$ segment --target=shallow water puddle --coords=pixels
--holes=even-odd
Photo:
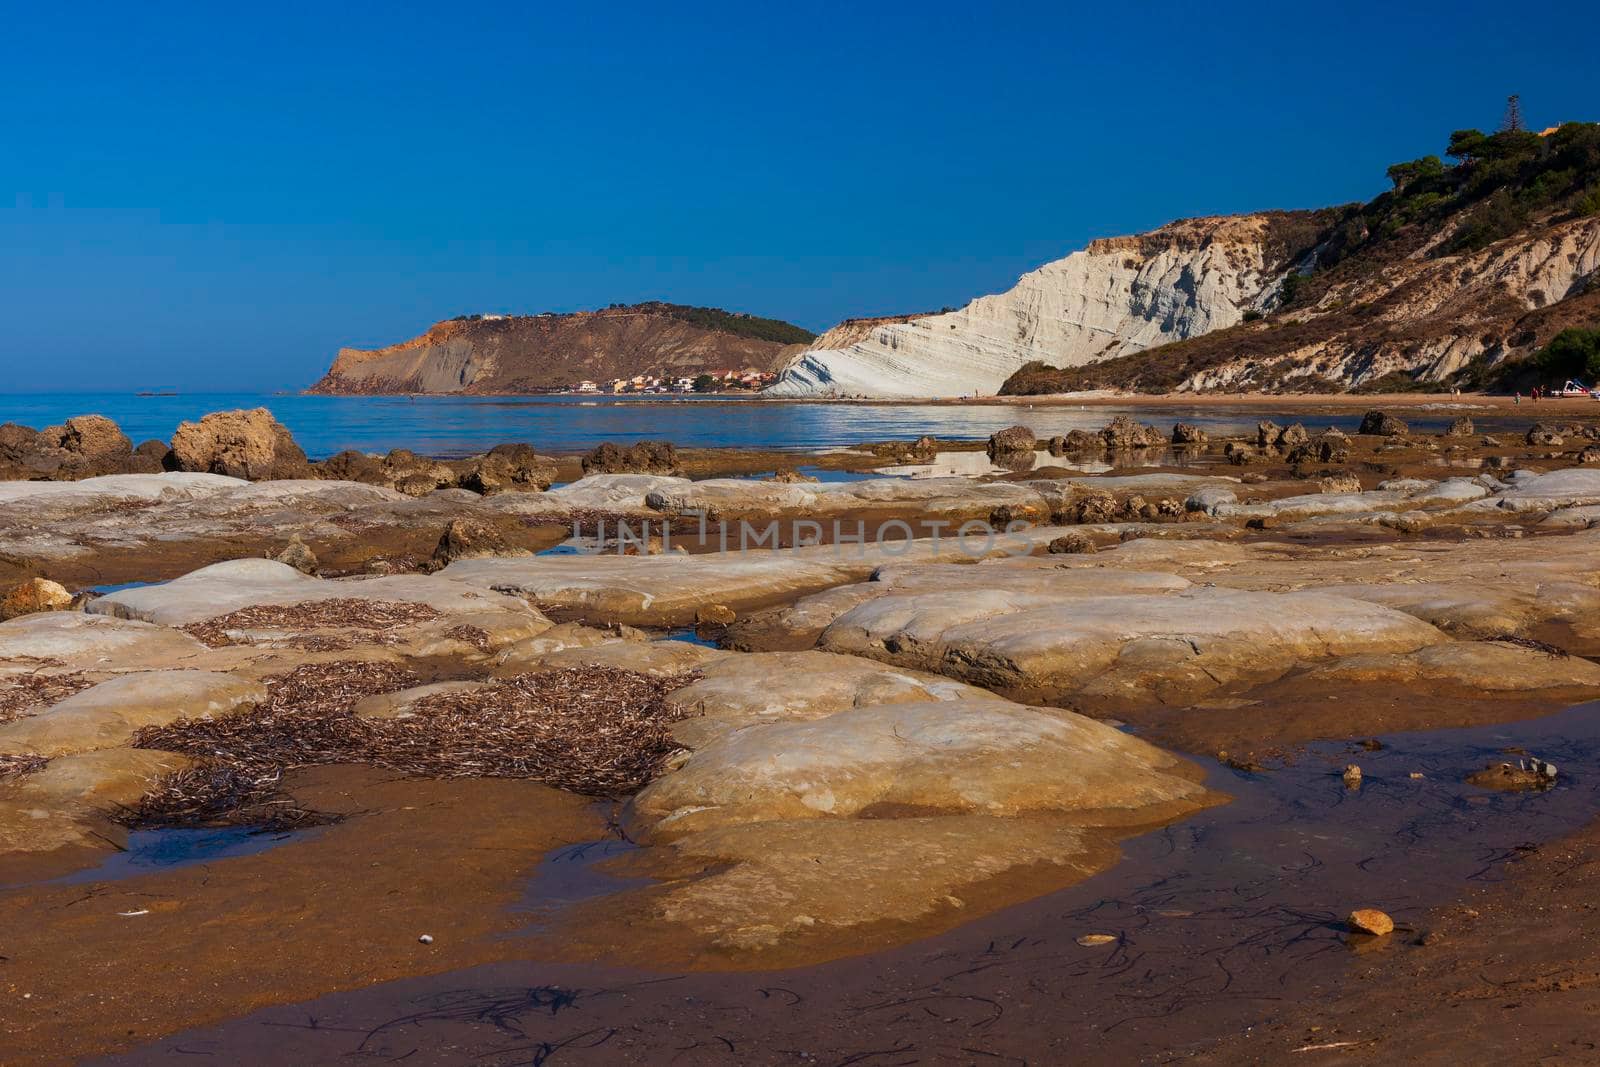
[[[166,584],[161,581],[135,581],[125,583],[90,586],[89,591],[101,596],[109,595],[127,590],[151,587]]]
[[[265,832],[247,827],[171,828],[129,831],[126,849],[111,854],[96,865],[51,879],[0,885],[0,889],[17,888],[24,885],[83,884],[121,880],[197,864],[260,853],[291,841],[302,840],[315,829],[291,832]]]
[[[554,850],[542,858],[528,882],[522,900],[514,910],[544,913],[549,909],[580,902],[651,884],[653,879],[638,877],[619,877],[608,873],[600,867],[605,861],[638,850],[639,846],[616,837],[567,846]]]
[[[1491,727],[1385,736],[1377,751],[1346,743],[1314,744],[1285,765],[1248,775],[1215,766],[1210,783],[1236,801],[1124,843],[1124,861],[1086,882],[893,950],[787,971],[692,972],[524,961],[396,982],[261,1012],[148,1047],[117,1062],[164,1063],[178,1049],[228,1055],[231,1062],[315,1061],[353,1054],[510,1064],[534,1048],[557,1049],[575,1063],[660,1062],[689,1048],[694,1062],[1120,1062],[1172,1058],[1332,986],[1352,954],[1342,920],[1355,907],[1381,907],[1400,924],[1395,934],[1362,947],[1386,952],[1428,952],[1412,944],[1431,907],[1456,900],[1467,886],[1507,877],[1505,861],[1586,824],[1600,809],[1600,703],[1539,720]],[[587,868],[604,856],[585,846],[546,858],[533,882],[553,904],[614,890]],[[1471,787],[1464,778],[1488,764],[1523,758],[1517,748],[1557,764],[1560,773],[1550,789],[1512,794]],[[1340,771],[1350,762],[1362,768],[1360,789],[1347,788]]]
[[[672,629],[652,636],[651,640],[656,642],[667,641],[676,641],[699,645],[703,647],[715,649],[721,648],[715,636],[704,636],[693,627]]]

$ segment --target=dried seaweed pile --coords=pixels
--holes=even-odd
[[[7,676],[0,684],[0,725],[15,721],[91,687],[94,683],[79,673],[48,674],[34,673]]]
[[[186,632],[209,647],[216,648],[249,642],[233,635],[238,631],[256,630],[319,631],[343,631],[360,637],[362,643],[389,643],[395,630],[402,626],[439,619],[443,614],[425,604],[369,600],[357,598],[338,598],[290,605],[258,605],[184,627]],[[354,643],[332,633],[299,634],[287,643],[311,651],[335,651],[347,649]]]
[[[49,762],[48,758],[34,754],[9,755],[0,753],[0,781],[29,774],[41,769]]]
[[[272,698],[261,707],[216,719],[188,720],[140,732],[134,745],[192,755],[197,765],[168,778],[127,817],[134,825],[303,824],[317,817],[296,807],[279,789],[283,771],[299,767],[357,762],[427,777],[520,777],[588,795],[613,796],[634,792],[651,778],[663,758],[676,747],[667,731],[683,714],[664,699],[693,675],[664,679],[613,668],[585,667],[515,677],[466,692],[438,694],[417,702],[408,717],[362,719],[350,712],[361,696],[410,687],[401,668],[363,663],[308,665],[268,685]]]
[[[483,653],[488,653],[491,648],[489,632],[479,627],[468,625],[457,625],[445,631],[443,636],[468,644]]]
[[[353,706],[366,696],[409,688],[421,681],[411,670],[391,664],[350,661],[304,665],[266,682],[269,698],[265,704],[227,716],[207,719],[187,719],[137,732],[132,747],[178,752],[195,758],[194,765],[163,777],[158,787],[122,815],[122,821],[134,826],[260,825],[275,830],[330,821],[328,817],[299,807],[279,789],[282,772],[287,768],[337,761],[316,758],[340,737],[321,734],[323,724],[350,719]]]
[[[1550,657],[1564,659],[1571,655],[1568,651],[1550,643],[1532,638],[1508,633],[1487,637],[1488,641],[1512,645],[1533,651],[1541,652]]]

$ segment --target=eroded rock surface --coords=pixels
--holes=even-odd
[[[852,708],[818,720],[757,724],[729,733],[695,752],[683,766],[650,785],[631,802],[626,819],[636,831],[658,840],[716,826],[787,819],[860,817],[877,809],[1003,815],[1031,812],[1093,812],[1103,821],[1156,821],[1155,810],[1171,815],[1200,803],[1206,791],[1191,779],[1174,773],[1179,762],[1149,745],[1112,728],[1066,712],[1046,712],[987,697]]]

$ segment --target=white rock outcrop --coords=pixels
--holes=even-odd
[[[866,395],[871,396],[946,397],[995,393],[1006,378],[1029,361],[1041,360],[1058,367],[1083,365],[1235,325],[1273,289],[1266,253],[1267,216],[1247,215],[1182,220],[1143,235],[1105,239],[1023,276],[1009,292],[979,298],[958,311],[872,325],[864,331],[849,323],[827,333],[786,367],[766,395],[781,397]]]

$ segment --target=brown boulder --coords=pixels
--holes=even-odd
[[[1171,436],[1172,444],[1187,445],[1206,444],[1209,440],[1209,435],[1204,429],[1190,424],[1180,422],[1174,425]]]
[[[16,423],[8,422],[0,425],[0,464],[21,464],[29,457],[39,452],[41,448],[39,431]]]
[[[65,610],[73,604],[74,598],[66,588],[55,582],[43,578],[35,577],[15,586],[0,597],[0,621],[5,621],[27,615],[41,612]]]
[[[1071,514],[1073,521],[1084,524],[1097,524],[1116,521],[1121,508],[1115,496],[1105,490],[1091,489],[1074,502]]]
[[[72,453],[88,456],[113,455],[124,454],[132,451],[132,443],[112,419],[98,415],[85,415],[68,418],[56,433],[56,445]]]
[[[140,444],[134,451],[132,459],[133,473],[160,473],[163,469],[166,455],[171,451],[167,443],[158,439],[151,439]]]
[[[381,461],[374,457],[355,450],[345,450],[316,465],[319,476],[328,480],[357,482],[366,484],[389,485],[393,482],[386,476]]]
[[[607,473],[633,473],[674,474],[677,469],[675,445],[666,441],[642,441],[624,448],[607,441],[598,446],[582,458],[582,468],[585,475]]]
[[[1127,450],[1160,446],[1167,443],[1166,437],[1153,427],[1142,425],[1127,416],[1117,416],[1100,432],[1106,447],[1114,451]]]
[[[460,479],[463,487],[486,495],[509,490],[540,491],[548,489],[555,479],[557,471],[553,462],[538,455],[528,444],[500,444],[475,462],[471,470]]]
[[[1074,531],[1058,537],[1051,541],[1047,550],[1052,554],[1087,554],[1096,552],[1095,543],[1085,534]]]
[[[96,415],[70,417],[61,427],[48,428],[41,435],[47,445],[61,450],[85,466],[110,467],[126,461],[133,453],[132,443],[112,419]]]
[[[707,604],[696,609],[696,624],[701,627],[720,626],[728,626],[736,621],[737,615],[734,610],[723,604]]]
[[[1525,443],[1529,445],[1558,446],[1563,445],[1565,438],[1563,428],[1540,423],[1532,427],[1525,436]]]
[[[64,424],[39,431],[11,423],[0,426],[0,467],[16,478],[76,479],[109,474],[140,472],[144,461],[134,453],[131,443],[112,420],[95,414],[69,418]]]
[[[1002,456],[1014,456],[1020,454],[1032,455],[1038,446],[1032,430],[1024,426],[1016,425],[994,433],[989,439],[986,452],[992,461]]]
[[[458,560],[480,558],[529,555],[527,551],[511,547],[496,529],[478,520],[459,518],[449,521],[430,560],[429,569],[439,569]]]
[[[253,481],[313,477],[314,473],[303,452],[287,429],[279,423],[267,408],[210,413],[197,422],[181,422],[174,436],[166,464],[171,470],[219,474]]]
[[[1476,432],[1474,424],[1471,418],[1463,415],[1454,419],[1444,432],[1442,436],[1454,438],[1474,436]]]
[[[1362,435],[1384,436],[1389,437],[1406,435],[1409,431],[1408,425],[1401,420],[1379,410],[1374,410],[1367,412],[1357,432]]]
[[[320,562],[311,548],[306,545],[300,536],[297,534],[292,536],[287,546],[279,553],[272,558],[277,562],[290,566],[305,574],[316,574]]]

